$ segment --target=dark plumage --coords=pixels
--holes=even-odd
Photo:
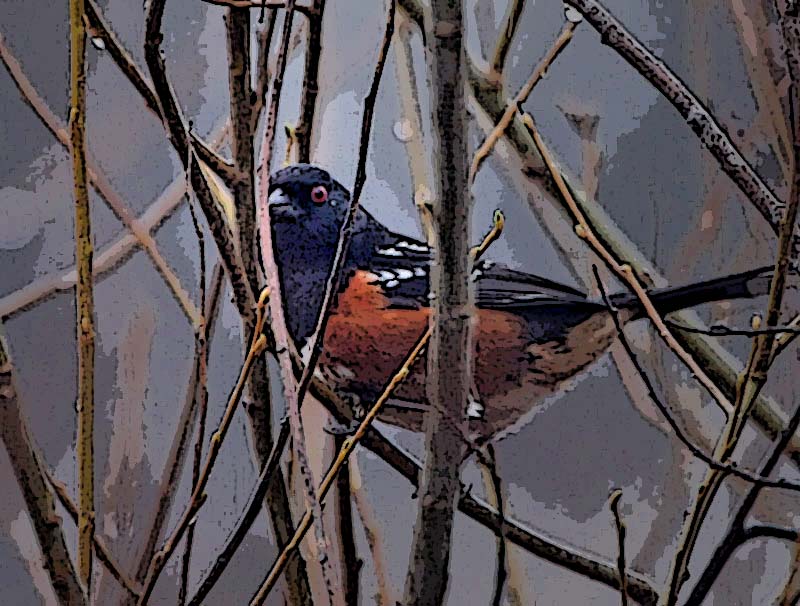
[[[473,401],[464,405],[477,438],[490,438],[520,419],[540,401],[596,359],[607,349],[616,334],[605,305],[566,285],[483,260],[476,267],[474,279],[477,320]],[[341,286],[325,337],[320,367],[334,386],[357,402],[368,405],[379,393],[429,321],[429,269],[433,255],[425,243],[390,231],[362,208],[357,213]],[[313,332],[343,222],[349,206],[350,193],[321,168],[300,164],[276,172],[270,183],[270,215],[289,328],[292,337],[301,349]],[[711,301],[766,295],[770,281],[767,270],[756,270],[687,286],[653,291],[651,298],[663,314]],[[397,394],[404,404],[387,409],[385,419],[417,429],[424,404],[425,364],[420,362]],[[642,315],[638,299],[627,292],[611,296],[626,322]]]

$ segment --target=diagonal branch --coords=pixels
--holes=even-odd
[[[170,141],[190,174],[192,186],[198,201],[204,212],[232,287],[237,308],[241,316],[250,322],[252,318],[256,299],[247,278],[246,270],[238,253],[232,232],[222,209],[215,199],[195,154],[188,154],[191,144],[182,113],[173,94],[171,85],[166,72],[166,65],[161,46],[163,39],[161,24],[166,0],[153,0],[146,3],[145,44],[145,57],[154,86],[162,118]]]
[[[162,119],[158,96],[146,77],[117,37],[94,0],[85,0],[85,14],[92,37],[102,39],[105,50],[143,99],[147,108],[155,114],[158,118]],[[234,178],[233,164],[227,161],[202,139],[194,133],[190,134],[195,146],[195,151],[203,162],[211,168],[229,185]]]
[[[64,537],[60,517],[56,514],[53,496],[46,483],[45,476],[45,465],[32,440],[22,412],[13,380],[13,368],[3,337],[0,333],[0,434],[27,507],[40,549],[44,568],[47,572],[59,603],[79,606],[89,604],[74,569]]]
[[[697,97],[664,62],[659,59],[647,48],[596,0],[564,0],[583,14],[588,23],[600,33],[603,43],[614,49],[635,69],[663,94],[670,101],[707,149],[712,153],[722,169],[734,182],[771,226],[775,234],[779,232],[785,205],[777,198],[735,146],[726,132],[716,119]],[[796,259],[800,251],[800,234],[796,229],[791,238],[792,259]]]

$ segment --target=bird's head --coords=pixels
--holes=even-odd
[[[298,235],[305,234],[320,242],[335,242],[348,210],[350,193],[325,170],[309,164],[295,164],[280,170],[271,177],[269,189],[269,211],[274,230]]]

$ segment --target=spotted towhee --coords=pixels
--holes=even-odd
[[[476,316],[473,394],[465,406],[470,432],[479,439],[490,439],[528,415],[538,403],[594,361],[610,346],[616,332],[606,305],[569,286],[483,260],[474,269]],[[333,387],[356,406],[370,406],[427,325],[430,311],[429,274],[433,253],[425,243],[393,232],[364,210],[358,210],[340,288],[326,330],[319,368]],[[300,350],[313,333],[350,198],[349,192],[323,169],[302,163],[279,170],[271,179],[268,203],[289,331]],[[652,291],[651,298],[662,314],[713,301],[759,296],[768,292],[769,270],[760,269],[691,285]],[[419,429],[425,404],[425,364],[420,361],[396,393],[396,401],[384,411],[383,419],[411,429]],[[639,299],[630,293],[621,293],[610,297],[624,322],[643,317]]]

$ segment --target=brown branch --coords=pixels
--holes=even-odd
[[[337,475],[346,462],[349,456],[363,437],[396,387],[407,377],[413,364],[425,348],[431,336],[431,330],[429,327],[419,339],[406,358],[401,366],[388,383],[380,396],[362,421],[353,435],[343,443],[335,459],[332,463],[318,490],[317,501],[321,503],[332,486]],[[260,606],[264,601],[277,581],[285,567],[288,560],[308,531],[312,523],[313,513],[311,508],[307,508],[305,514],[298,525],[292,540],[286,545],[250,602],[250,606]]]
[[[617,532],[618,552],[618,572],[622,581],[620,591],[621,606],[628,606],[628,591],[626,579],[624,573],[626,569],[625,544],[626,532],[626,526],[620,515],[619,508],[619,501],[622,496],[622,491],[618,489],[611,492],[609,499],[609,507],[613,515]]]
[[[752,509],[761,491],[760,487],[756,485],[751,488],[735,513],[729,526],[729,530],[712,555],[686,602],[686,606],[700,606],[711,589],[718,575],[735,550],[748,539],[748,531],[745,525]],[[789,421],[781,431],[759,472],[762,476],[768,476],[773,472],[780,462],[787,447],[800,426],[800,407],[798,407]],[[779,537],[791,540],[791,537]]]
[[[204,308],[205,328],[204,338],[200,339],[200,334],[195,334],[195,348],[193,366],[186,392],[186,399],[177,424],[178,430],[173,439],[159,484],[161,489],[155,504],[150,523],[145,526],[147,539],[135,569],[137,582],[143,582],[158,545],[165,525],[169,520],[169,515],[188,451],[187,445],[191,435],[191,429],[198,410],[198,404],[202,406],[203,398],[207,398],[207,391],[200,385],[201,365],[207,365],[208,348],[213,336],[221,303],[221,296],[224,284],[224,274],[218,261],[212,271],[209,291]]]
[[[236,222],[238,229],[239,251],[251,290],[257,293],[258,285],[255,251],[256,217],[254,179],[254,132],[255,121],[252,114],[253,94],[251,87],[250,64],[250,13],[248,9],[230,8],[226,11],[225,20],[228,52],[229,94],[231,122],[231,145],[235,177],[231,185],[231,190],[234,200]]]
[[[427,370],[427,398],[431,405],[425,416],[425,464],[423,470],[409,566],[406,577],[404,605],[441,604],[447,588],[452,533],[462,457],[462,432],[472,379],[472,347],[471,322],[473,303],[469,277],[472,265],[469,242],[471,199],[469,175],[465,72],[464,24],[461,3],[444,0],[432,0],[430,17],[427,23],[427,48],[433,120],[435,174],[439,178],[435,188],[433,214],[433,244],[437,254],[431,270],[431,290],[435,296],[431,305],[431,323],[432,341]]]
[[[148,571],[138,605],[143,606],[148,602],[159,576],[186,530],[206,500],[205,488],[245,386],[246,381],[254,362],[263,352],[266,347],[266,337],[262,334],[266,301],[269,295],[269,290],[265,288],[260,297],[256,311],[256,320],[250,348],[242,366],[238,380],[229,398],[228,403],[218,426],[211,439],[209,449],[204,462],[202,470],[195,485],[188,505],[177,526],[161,548],[154,556]]]
[[[505,515],[501,479],[497,471],[497,463],[493,447],[490,442],[486,447],[486,461],[480,461],[487,488],[491,490],[490,504],[499,512],[498,526],[501,530],[497,535],[497,568],[494,592],[491,606],[498,606],[502,604],[503,593],[508,576],[508,564],[507,543],[506,539],[502,534],[503,523]]]
[[[498,81],[502,79],[502,75],[506,62],[507,55],[525,5],[524,0],[509,0],[505,16],[504,17],[503,27],[495,47],[493,58],[490,67],[490,77],[495,77]]]
[[[615,566],[596,557],[585,554],[548,536],[532,531],[520,523],[506,517],[501,528],[498,523],[500,517],[497,510],[468,492],[467,488],[462,485],[458,505],[459,511],[497,534],[501,533],[512,543],[534,555],[554,564],[618,590],[620,586],[620,578]],[[416,489],[419,485],[420,464],[392,443],[373,428],[364,436],[363,445],[384,460],[409,481]],[[639,575],[629,571],[626,575],[630,596],[641,604],[654,605],[658,595],[651,582]]]
[[[322,52],[322,40],[323,18],[326,0],[313,0],[310,14],[307,21],[307,40],[305,52],[304,78],[303,83],[300,116],[295,131],[298,144],[298,161],[302,163],[309,163],[311,156],[311,146],[313,135],[314,121],[319,91],[319,69]]]
[[[144,53],[168,137],[183,163],[189,161],[190,165],[186,167],[190,172],[192,187],[204,213],[234,292],[234,298],[240,314],[249,323],[252,318],[255,298],[247,278],[246,270],[237,251],[233,235],[224,213],[215,199],[195,154],[188,154],[191,143],[181,111],[172,92],[172,87],[166,73],[166,65],[161,46],[163,39],[161,24],[166,0],[152,0],[146,4],[145,33]]]
[[[140,589],[137,583],[128,577],[117,563],[101,536],[95,533],[92,538],[94,552],[98,560],[129,595],[135,599],[139,597]],[[64,484],[54,478],[49,470],[43,468],[43,473],[58,499],[73,521],[77,524],[78,520],[78,508],[72,500]]]
[[[335,485],[335,512],[336,528],[341,547],[341,558],[342,590],[344,605],[359,605],[360,572],[362,564],[357,552],[354,533],[351,493],[350,461],[344,461],[341,472],[336,476]],[[337,452],[343,447],[346,437],[338,434],[335,439]]]
[[[376,579],[377,589],[375,596],[376,606],[393,606],[397,603],[394,598],[386,563],[384,545],[384,539],[381,527],[381,523],[377,518],[365,492],[357,458],[350,462],[351,480],[351,491],[370,552],[372,565]]]
[[[535,86],[544,75],[546,71],[572,38],[577,22],[568,20],[564,25],[560,34],[541,61],[536,67],[527,81],[518,92],[513,100],[509,102],[496,126],[484,140],[474,154],[470,168],[470,183],[473,183],[483,162],[489,155],[496,144],[505,134],[518,112],[522,112],[522,105],[527,99]]]
[[[327,556],[328,542],[323,522],[321,506],[316,499],[314,481],[308,459],[304,429],[300,409],[302,397],[294,377],[289,349],[290,339],[285,322],[281,285],[273,248],[268,202],[271,161],[277,121],[292,29],[294,0],[289,0],[285,15],[281,40],[276,65],[276,73],[272,88],[264,132],[260,173],[259,228],[261,255],[266,280],[273,293],[270,303],[272,333],[275,340],[275,350],[279,365],[294,452],[298,460],[304,491],[304,503],[314,511],[316,542],[328,603],[332,601],[335,595],[331,578],[330,563]]]
[[[85,14],[92,37],[102,39],[105,50],[143,99],[148,109],[161,119],[162,117],[157,94],[141,70],[119,40],[106,20],[102,11],[93,0],[85,0]],[[232,169],[233,165],[222,157],[209,145],[195,133],[190,133],[196,152],[202,161],[218,174],[226,184],[230,184],[235,175]]]
[[[87,605],[88,601],[74,568],[64,537],[60,518],[56,513],[54,501],[45,479],[45,465],[39,452],[33,444],[20,404],[13,380],[13,369],[4,338],[0,333],[0,434],[27,508],[42,555],[42,564],[48,575],[55,594],[61,604]]]
[[[693,455],[702,461],[712,469],[727,475],[732,475],[761,488],[774,488],[800,491],[800,484],[783,479],[771,480],[766,476],[752,473],[739,469],[735,462],[727,463],[722,463],[707,454],[690,440],[675,419],[671,411],[658,396],[652,382],[639,361],[625,333],[617,311],[614,307],[607,295],[596,266],[592,265],[592,269],[603,299],[608,309],[615,326],[618,338],[627,356],[645,388],[648,396],[661,413],[676,436]]]
[[[208,406],[208,362],[210,337],[208,323],[213,322],[219,302],[222,279],[221,266],[217,263],[214,268],[212,279],[212,303],[210,311],[207,307],[205,247],[205,240],[202,228],[198,219],[198,215],[190,201],[189,208],[198,243],[198,253],[200,270],[198,280],[198,286],[200,294],[200,306],[204,311],[203,322],[195,332],[195,358],[194,371],[191,383],[194,383],[192,402],[191,406],[199,416],[192,471],[192,489],[198,485],[205,436]],[[186,600],[196,517],[190,524],[187,534],[181,568],[178,605],[184,606]],[[187,189],[190,189],[189,177],[186,173]]]
[[[564,0],[570,5],[582,13],[587,22],[600,33],[603,43],[614,49],[635,69],[663,94],[670,101],[704,145],[713,155],[722,169],[734,182],[771,226],[775,234],[779,232],[785,205],[779,201],[735,146],[721,125],[690,89],[671,71],[669,67],[649,50],[596,0]],[[800,234],[793,232],[790,244],[793,260],[800,254]]]
[[[270,48],[278,13],[278,9],[270,9],[267,25],[258,31],[257,38],[258,42],[257,61],[257,72],[255,90],[256,96],[254,104],[253,113],[254,120],[258,119],[265,104],[266,96],[269,86],[270,77],[269,60],[269,54]]]
[[[77,566],[79,576],[87,594],[91,595],[92,565],[92,538],[95,526],[94,483],[94,362],[95,344],[92,263],[93,248],[86,168],[86,139],[85,135],[86,89],[84,6],[84,0],[69,0],[70,29],[70,103],[69,124],[75,206],[75,254],[78,278],[75,296],[78,355],[78,375],[76,459],[77,458],[79,503]]]
[[[132,213],[122,198],[113,187],[104,172],[87,152],[86,159],[87,175],[94,188],[116,216],[136,238],[153,262],[158,272],[165,281],[176,301],[192,324],[196,326],[199,319],[199,313],[177,277],[161,254],[149,230]],[[70,147],[69,132],[38,93],[23,71],[20,65],[0,35],[0,59],[4,64],[26,102],[55,137],[66,148]]]

